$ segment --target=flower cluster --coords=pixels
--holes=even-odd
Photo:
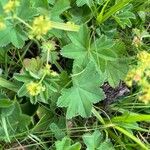
[[[137,54],[138,63],[137,66],[129,71],[127,75],[125,80],[127,85],[130,86],[132,86],[132,82],[135,81],[141,88],[141,92],[139,96],[139,100],[143,101],[145,103],[149,103],[150,101],[150,85],[149,81],[150,77],[150,54],[148,52],[144,51],[143,51]]]
[[[7,13],[8,13],[15,9],[18,5],[19,7],[20,2],[17,0],[9,0],[7,4],[6,5],[5,4],[3,8],[6,14]]]
[[[46,51],[44,52],[50,51],[54,51],[56,48],[56,43],[53,41],[49,41],[47,42],[43,42],[42,47],[41,45],[42,50]]]
[[[143,78],[140,82],[139,84],[140,84],[142,92],[139,96],[139,100],[140,100],[147,104],[148,103],[150,102],[150,83],[145,79],[147,78]]]
[[[37,37],[35,38],[39,39],[44,35],[46,35],[48,31],[52,28],[51,23],[51,21],[49,20],[50,19],[44,16],[39,16],[35,18],[32,25],[31,38],[33,37]]]
[[[150,54],[148,52],[144,51],[143,51],[137,55],[138,61],[139,59],[140,65],[144,68],[145,68],[149,67],[150,61]]]
[[[40,94],[40,92],[45,91],[45,87],[43,87],[41,83],[31,82],[26,85],[26,86],[28,93],[32,96],[38,96],[36,95]]]
[[[46,65],[43,70],[43,71],[46,75],[50,75],[56,77],[54,76],[58,76],[58,73],[57,72],[52,70],[51,67],[51,65],[47,64]]]

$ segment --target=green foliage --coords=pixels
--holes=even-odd
[[[9,57],[7,56],[6,49],[2,48],[0,50],[0,63],[3,64],[4,64],[4,63],[6,59],[9,63]]]
[[[122,9],[133,0],[118,0],[114,2],[116,3],[112,6],[111,6],[110,10],[109,8],[108,11],[104,13],[105,9],[110,1],[111,0],[107,0],[103,8],[97,17],[97,21],[100,23],[102,23],[112,16],[114,14]]]
[[[81,146],[79,142],[75,143],[76,144],[71,145],[71,139],[66,137],[61,140],[63,141],[58,141],[55,143],[56,147],[56,150],[80,150],[81,148]]]
[[[55,134],[55,138],[58,140],[60,140],[66,136],[66,135],[55,123],[51,123],[50,127],[51,131]]]
[[[130,0],[41,0],[0,0],[0,142],[1,144],[0,149],[18,148],[21,145],[23,149],[36,149],[77,150],[83,149],[92,150],[101,150],[106,149],[110,150],[131,149],[143,149],[148,150],[150,146],[149,142],[147,138],[149,133],[149,122],[150,118],[149,111],[150,105],[137,101],[142,89],[134,82],[134,87],[129,89],[123,81],[126,77],[129,68],[138,64],[136,55],[143,50],[148,53],[149,49],[149,21],[150,16],[148,12],[149,4],[149,0],[138,0],[136,1]],[[133,80],[140,80],[139,75],[141,70],[137,70],[136,75]],[[150,64],[148,58],[142,55],[142,59],[146,64]],[[149,77],[149,69],[141,72]],[[149,92],[147,87],[147,96],[145,101],[148,102]],[[126,96],[126,89],[128,89],[130,95]],[[18,147],[17,143],[21,144]]]
[[[27,40],[27,35],[26,37],[24,30],[23,32],[20,26],[18,26],[14,27],[12,24],[8,23],[7,28],[1,31],[0,32],[0,38],[1,38],[0,42],[0,46],[3,47],[11,43],[16,47],[19,48],[23,47],[25,40]]]
[[[89,32],[87,28],[88,27],[82,26],[80,29],[79,33],[69,33],[68,35],[72,43],[67,45],[63,47],[61,54],[66,57],[69,58],[75,59],[75,64],[80,65],[82,61],[85,62],[93,61],[95,64],[96,68],[99,72],[103,72],[106,76],[107,79],[112,86],[116,86],[120,80],[121,79],[123,79],[128,70],[126,65],[125,61],[121,60],[115,51],[117,49],[113,49],[113,46],[115,46],[115,42],[112,41],[112,39],[108,39],[107,37],[103,35],[95,41],[91,42],[90,41]],[[123,70],[120,69],[123,68]]]
[[[18,81],[23,82],[22,86],[20,88],[17,93],[19,97],[21,97],[25,96],[30,97],[30,99],[31,103],[35,104],[39,101],[45,103],[49,103],[49,101],[48,100],[51,95],[52,92],[57,92],[58,85],[57,83],[59,80],[60,79],[56,76],[50,75],[52,74],[47,75],[46,72],[47,70],[42,67],[42,63],[40,59],[36,58],[38,59],[34,59],[28,60],[29,62],[29,67],[27,64],[26,69],[22,74],[14,74],[14,78]],[[35,96],[30,95],[28,92],[27,88],[28,84],[32,83],[33,81],[37,83],[41,83],[44,89],[39,95]],[[48,70],[49,74],[50,73],[49,71],[51,70]],[[35,67],[37,68],[34,68]]]
[[[129,5],[127,6],[123,9],[115,14],[114,17],[118,24],[123,28],[127,27],[125,26],[131,27],[132,25],[131,21],[129,20],[131,19],[135,19],[135,17],[134,13],[131,12],[132,5]]]
[[[14,83],[11,82],[1,77],[0,78],[0,84],[1,82],[0,87],[6,88],[12,91],[17,92],[19,87]]]
[[[78,7],[80,7],[86,4],[89,6],[91,6],[92,1],[88,0],[76,0],[76,3]]]
[[[28,0],[24,1],[25,0],[21,0],[20,6],[17,11],[17,16],[24,20],[24,21],[28,21],[32,19],[34,19],[32,18],[38,14],[36,9],[32,6],[32,1]],[[36,3],[39,1],[34,2]]]
[[[51,11],[51,15],[52,13],[51,17],[54,21],[58,21],[59,20],[60,22],[60,15],[65,11],[70,8],[70,5],[69,0],[58,0],[55,4]]]
[[[18,135],[16,134],[22,133],[27,130],[28,130],[28,125],[30,124],[31,118],[28,116],[24,114],[22,114],[20,106],[16,101],[13,102],[9,100],[5,99],[0,99],[1,103],[0,108],[1,121],[0,132],[0,140],[5,140],[3,141],[9,142],[16,136]]]
[[[111,150],[115,150],[113,147],[112,143],[107,139],[104,141],[103,140],[103,135],[99,132],[101,131],[96,130],[93,134],[89,134],[89,133],[83,135],[84,144],[85,143],[87,148],[85,149],[88,150],[96,150],[94,149],[101,150],[106,149]]]
[[[75,116],[80,115],[83,117],[87,117],[90,116],[92,107],[92,103],[96,103],[103,99],[104,99],[104,95],[102,91],[99,88],[100,83],[104,83],[103,82],[99,77],[98,73],[95,70],[93,63],[89,63],[85,69],[77,74],[73,74],[72,77],[73,86],[72,87],[68,89],[64,89],[62,92],[62,96],[58,99],[57,105],[60,107],[68,107],[66,117],[69,119]]]

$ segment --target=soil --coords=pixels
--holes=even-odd
[[[122,81],[121,80],[118,86],[114,88],[110,86],[108,82],[106,82],[102,85],[101,89],[102,88],[106,96],[106,97],[103,102],[103,107],[106,109],[110,104],[115,102],[119,100],[119,98],[120,98],[129,94],[130,92],[129,87],[128,89],[127,85]]]

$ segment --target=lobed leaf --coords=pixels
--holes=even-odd
[[[99,78],[99,75],[95,68],[94,64],[93,63],[89,63],[85,69],[80,73],[72,77],[73,86],[72,87],[68,89],[64,89],[60,98],[58,99],[57,106],[62,107],[67,107],[67,113],[66,117],[69,118],[71,118],[75,116],[80,115],[83,117],[88,117],[91,115],[91,111],[93,103],[96,103],[105,98],[103,91],[99,87],[101,83],[103,83],[102,79]]]

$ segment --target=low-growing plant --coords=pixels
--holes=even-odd
[[[105,148],[109,150],[131,149],[141,149],[148,150],[150,147],[149,141],[150,101],[150,76],[149,29],[150,25],[149,22],[150,16],[148,12],[150,7],[149,0],[137,0],[137,2],[130,0],[36,0],[0,0],[0,117],[0,133],[1,149],[36,149],[77,150],[83,149],[92,150],[101,150]],[[120,88],[118,88],[121,82],[123,83]],[[125,88],[121,87],[124,84]]]

